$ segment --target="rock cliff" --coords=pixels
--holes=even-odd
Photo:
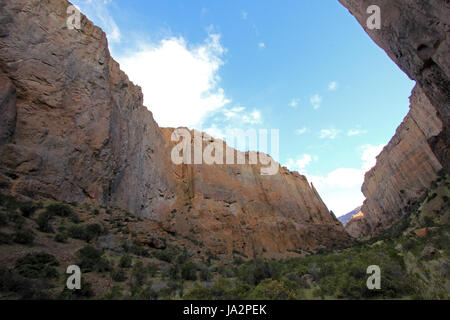
[[[130,81],[110,55],[105,34],[82,15],[80,30],[69,30],[66,25],[68,2],[63,0],[32,1],[28,0],[1,0],[0,6],[0,185],[14,194],[19,194],[34,198],[47,198],[71,202],[88,202],[96,205],[115,206],[145,217],[161,230],[173,236],[189,239],[199,247],[208,248],[213,254],[276,257],[292,255],[321,247],[332,248],[349,245],[350,238],[338,221],[328,210],[313,187],[308,182],[305,177],[282,168],[274,176],[261,176],[260,165],[174,165],[170,157],[174,144],[170,139],[173,129],[159,127],[144,104],[141,90]]]
[[[449,1],[441,0],[422,1],[418,0],[400,0],[396,1],[382,0],[339,0],[354,16],[372,38],[409,77],[417,81],[411,97],[411,110],[397,130],[396,134],[378,157],[376,166],[366,174],[363,190],[366,200],[362,208],[363,218],[358,219],[358,223],[349,224],[346,230],[354,234],[365,235],[374,234],[388,227],[402,216],[407,208],[422,197],[441,169],[448,172],[449,168],[450,92],[450,55],[449,26],[450,6]],[[367,19],[371,14],[366,11],[370,5],[376,5],[380,8],[381,18],[381,28],[370,30],[367,25]],[[360,230],[356,231],[355,225],[360,225]]]

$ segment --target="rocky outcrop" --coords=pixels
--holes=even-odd
[[[366,198],[362,210],[372,233],[385,229],[400,219],[411,205],[417,202],[427,191],[433,181],[437,178],[442,166],[428,142],[430,138],[439,134],[443,128],[434,108],[418,86],[416,86],[410,99],[411,103],[411,110],[397,130],[394,136],[377,158],[377,165],[366,174],[362,190]],[[369,230],[366,226],[365,231]]]
[[[448,18],[450,14],[450,5],[448,1],[442,0],[423,1],[419,0],[400,0],[396,1],[384,0],[338,0],[346,6],[376,43],[388,54],[409,77],[417,81],[411,97],[411,110],[397,130],[396,134],[378,157],[376,166],[366,174],[365,181],[362,188],[366,200],[362,208],[363,218],[358,219],[358,223],[347,224],[346,231],[363,236],[375,234],[395,223],[407,211],[409,207],[423,196],[441,169],[449,172],[449,156],[450,78],[450,47]],[[377,5],[381,11],[381,28],[370,30],[366,22],[370,14],[366,11],[370,5]]]
[[[362,211],[359,211],[359,212],[353,215],[349,221],[345,224],[345,228],[348,233],[353,237],[356,238],[360,238],[365,236],[370,233],[371,229]]]
[[[338,217],[338,220],[345,226],[348,222],[353,216],[361,211],[361,206],[342,216]]]
[[[170,139],[173,129],[159,127],[143,103],[142,91],[130,81],[110,55],[105,34],[82,15],[80,30],[69,30],[66,25],[68,2],[63,0],[11,0],[0,2],[0,107],[2,111],[0,121],[0,184],[11,192],[35,198],[49,198],[71,202],[87,202],[98,205],[117,206],[146,218],[161,230],[172,236],[188,239],[198,247],[207,248],[214,254],[275,257],[292,255],[320,247],[333,248],[350,244],[350,238],[338,221],[330,212],[305,177],[282,168],[277,175],[262,177],[259,165],[174,165],[170,156],[174,143]],[[159,247],[150,235],[141,239]],[[205,135],[204,140],[213,139]]]

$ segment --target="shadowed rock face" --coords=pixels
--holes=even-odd
[[[341,247],[350,244],[350,237],[328,209],[305,177],[282,168],[276,176],[261,176],[259,165],[173,165],[170,156],[174,143],[170,139],[173,129],[159,127],[143,103],[142,91],[132,83],[109,54],[105,34],[83,16],[80,30],[68,30],[66,25],[68,1],[59,0],[11,0],[0,2],[0,111],[0,185],[14,193],[36,198],[41,197],[119,207],[147,218],[161,231],[192,240],[215,254],[231,255],[234,250],[248,256],[284,257],[305,250],[314,250],[322,246],[329,248]]]
[[[372,38],[409,77],[417,81],[411,97],[411,110],[397,130],[395,135],[377,159],[377,165],[366,174],[365,181],[362,190],[367,199],[362,208],[365,222],[361,218],[358,224],[365,227],[358,231],[362,235],[374,234],[388,227],[402,216],[407,208],[424,194],[441,169],[449,171],[450,87],[450,42],[449,38],[450,30],[449,20],[450,14],[450,3],[445,0],[431,0],[427,1],[417,0],[339,0],[354,16]],[[378,5],[381,10],[381,29],[368,30],[366,22],[370,15],[366,11],[370,5]],[[351,227],[355,230],[355,222]]]

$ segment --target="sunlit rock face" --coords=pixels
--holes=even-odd
[[[376,166],[366,174],[365,181],[362,190],[367,199],[362,208],[366,222],[361,235],[375,234],[397,221],[411,205],[423,195],[440,170],[449,171],[450,87],[450,52],[449,27],[450,3],[444,0],[400,0],[396,1],[384,0],[339,0],[356,18],[370,36],[409,77],[417,81],[411,97],[411,109],[388,145],[378,157]],[[369,29],[367,19],[372,15],[366,11],[372,5],[379,6],[381,21],[380,29]]]
[[[192,246],[210,250],[212,254],[230,255],[237,252],[250,258],[255,256],[278,257],[294,256],[307,250],[313,251],[319,248],[340,248],[352,242],[342,226],[330,212],[305,177],[280,167],[276,175],[261,175],[261,165],[175,165],[171,160],[171,151],[175,144],[171,139],[173,129],[159,127],[148,109],[144,106],[141,89],[130,81],[110,55],[105,34],[82,15],[80,29],[69,30],[66,24],[69,2],[61,0],[32,1],[28,0],[0,1],[0,186],[10,192],[36,198],[49,198],[71,202],[86,202],[98,205],[117,206],[146,218],[148,229],[191,240]]]

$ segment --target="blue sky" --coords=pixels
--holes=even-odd
[[[408,111],[410,93],[414,84],[365,33],[350,13],[335,0],[234,1],[228,0],[151,1],[137,0],[74,0],[84,13],[107,33],[111,52],[131,80],[143,88],[145,105],[150,109],[161,126],[185,126],[201,129],[220,139],[227,128],[263,128],[280,130],[280,163],[307,176],[315,185],[328,207],[340,216],[362,204],[364,198],[360,190],[364,174],[374,163],[375,157],[389,140]]]

